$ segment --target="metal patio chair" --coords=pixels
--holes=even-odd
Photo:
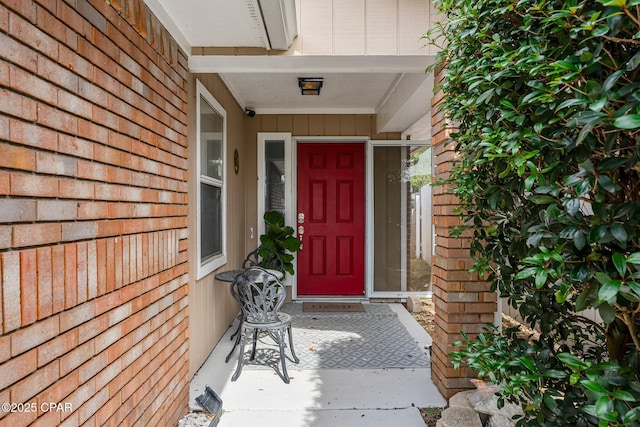
[[[251,339],[252,347],[250,361],[255,361],[257,344],[260,333],[273,339],[278,346],[281,369],[275,368],[278,374],[285,383],[290,383],[286,367],[285,342],[286,336],[288,336],[288,344],[294,362],[298,364],[299,360],[294,351],[291,324],[292,319],[290,315],[279,311],[284,303],[286,296],[286,288],[274,274],[260,267],[251,267],[237,276],[231,287],[232,295],[240,302],[243,318],[240,333],[238,362],[236,370],[232,377],[232,381],[237,380],[241,373],[245,360],[244,350],[247,343]]]
[[[282,262],[273,250],[266,248],[262,248],[258,247],[246,256],[242,264],[242,268],[245,269],[256,266],[274,269],[284,274],[284,270]],[[224,362],[228,363],[228,362],[235,351],[240,339],[239,333],[241,329],[243,321],[243,312],[241,310],[237,317],[238,321],[238,327],[230,337],[231,340],[235,340],[232,348],[226,357]],[[236,300],[240,305],[242,303],[236,299]]]

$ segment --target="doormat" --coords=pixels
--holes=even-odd
[[[365,310],[361,303],[351,303],[329,302],[303,302],[302,312],[364,312]]]

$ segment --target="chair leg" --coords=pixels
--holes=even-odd
[[[288,337],[290,350],[293,357],[295,363],[299,363],[299,359],[295,353],[293,344],[292,333],[292,329],[290,324],[287,328]]]
[[[243,329],[240,335],[241,337],[239,344],[239,348],[238,363],[235,371],[231,379],[231,381],[236,381],[240,375],[242,370],[242,368],[244,361],[244,351],[246,338],[245,331]]]
[[[258,331],[256,328],[253,333],[253,342],[251,355],[250,360],[253,361],[255,360],[256,350],[257,343],[258,339]]]
[[[286,366],[285,345],[285,332],[282,328],[277,331],[278,338],[278,342],[280,351],[280,356],[282,367],[282,378],[285,383],[289,384],[290,382]]]
[[[230,340],[233,340],[239,333],[242,326],[242,321],[243,317],[242,314],[240,314],[236,317],[239,321],[238,327],[236,329],[234,333],[230,336]]]
[[[228,354],[225,359],[225,363],[229,363],[228,362],[233,354],[241,339],[241,333],[240,333],[243,326],[243,317],[240,317],[240,320],[239,325],[235,333],[234,334],[236,337],[235,341],[231,350]]]

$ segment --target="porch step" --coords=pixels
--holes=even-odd
[[[262,427],[280,427],[285,426],[308,427],[334,427],[338,426],[353,427],[385,427],[392,426],[415,427],[424,427],[425,424],[417,408],[410,408],[385,410],[377,409],[326,410],[284,411],[268,410],[235,410],[223,413],[218,427],[231,427],[260,425]]]

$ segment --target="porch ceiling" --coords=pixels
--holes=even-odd
[[[403,132],[422,117],[429,113],[433,77],[425,74],[425,68],[433,61],[433,57],[424,55],[388,56],[381,55],[361,56],[304,56],[293,53],[262,55],[226,55],[223,48],[244,47],[264,49],[266,33],[254,0],[235,1],[221,0],[190,0],[186,2],[171,0],[144,0],[185,51],[192,54],[192,47],[215,46],[216,55],[189,55],[189,69],[195,73],[219,73],[241,106],[255,111],[259,114],[323,114],[378,114],[378,132]],[[324,84],[320,96],[301,96],[296,79],[301,76],[324,77]]]

